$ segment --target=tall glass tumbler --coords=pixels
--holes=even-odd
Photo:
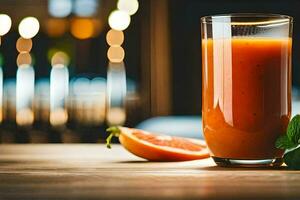
[[[282,164],[283,150],[275,149],[275,141],[280,135],[284,134],[291,116],[291,69],[292,35],[292,17],[274,14],[259,14],[250,13],[246,14],[233,14],[201,17],[202,39],[202,87],[203,91],[202,110],[204,135],[214,161],[220,166],[277,166]]]

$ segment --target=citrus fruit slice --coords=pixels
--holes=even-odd
[[[113,136],[119,137],[120,143],[130,152],[142,158],[146,159],[150,161],[184,161],[208,158],[209,154],[206,144],[203,140],[193,139],[163,135],[156,134],[137,129],[130,128],[124,127],[113,127],[106,129],[110,134],[106,140],[108,149],[111,147],[110,143]]]

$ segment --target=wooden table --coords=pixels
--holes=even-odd
[[[65,144],[55,145],[46,144],[40,145],[29,145],[0,145],[0,199],[73,199],[156,199],[272,199],[300,199],[300,171],[289,171],[284,169],[238,169],[216,167],[210,159],[195,161],[172,163],[155,163],[147,162],[128,153],[120,145],[114,145],[110,151],[102,145],[69,145]]]

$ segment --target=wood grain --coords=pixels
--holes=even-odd
[[[0,145],[0,199],[300,199],[300,171],[289,171],[285,169],[257,169],[223,168],[216,167],[210,159],[196,161],[167,163],[161,163],[147,162],[128,153],[119,145],[114,145],[110,151],[102,145],[68,145],[64,144],[56,145],[51,144],[37,145],[27,144],[29,145]]]

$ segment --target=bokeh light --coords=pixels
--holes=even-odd
[[[26,66],[31,65],[32,61],[32,59],[30,53],[26,52],[24,53],[20,53],[17,58],[17,64],[19,67],[24,66]]]
[[[68,118],[68,114],[66,110],[66,99],[68,95],[69,91],[69,73],[67,67],[61,64],[60,64],[53,66],[50,73],[50,123],[55,126],[56,125],[60,125],[64,124],[67,120]],[[60,67],[55,67],[58,66]]]
[[[107,74],[107,99],[108,111],[113,108],[125,109],[124,106],[125,106],[126,96],[126,87],[127,89],[126,81],[126,77],[125,66],[123,62],[117,63],[113,63],[109,62]],[[116,111],[111,114],[113,119],[115,115],[113,114],[117,112],[118,111]]]
[[[51,61],[51,65],[54,66],[59,65],[68,66],[70,61],[70,59],[68,55],[64,52],[63,51],[59,51],[57,52],[52,56]]]
[[[57,108],[56,110],[52,111],[51,110],[50,117],[50,124],[54,126],[57,126],[62,125],[66,123],[68,119],[68,115],[66,110],[63,108]]]
[[[124,49],[121,47],[119,46],[115,46],[117,47],[111,47],[108,49],[107,56],[110,61],[111,62],[118,63],[123,61],[125,54]]]
[[[85,17],[89,17],[95,15],[97,11],[98,5],[98,0],[75,0],[74,5],[74,13],[78,16]]]
[[[93,36],[95,30],[94,27],[93,21],[91,19],[87,19],[80,18],[72,20],[71,26],[71,30],[70,30],[73,36],[79,39],[87,39]]]
[[[2,36],[6,34],[10,30],[12,23],[11,19],[8,15],[4,14],[0,14],[0,36]]]
[[[117,7],[118,9],[126,12],[130,15],[132,15],[136,13],[139,7],[139,4],[137,0],[118,0]]]
[[[104,94],[106,91],[106,79],[101,77],[97,77],[93,79],[92,79],[90,83],[91,91],[103,92]]]
[[[114,108],[110,108],[108,111],[107,116],[106,118],[109,125],[122,125],[124,124],[126,119],[126,115],[125,110],[121,108],[116,107]]]
[[[54,68],[65,68],[66,66],[62,64],[57,64],[52,66]]]
[[[118,31],[118,30],[111,29],[111,30],[107,32],[106,39],[107,43],[111,46],[121,46],[124,40],[124,35],[122,31]]]
[[[51,16],[61,18],[66,17],[71,14],[72,8],[72,0],[49,0],[48,3],[48,9],[49,13]]]
[[[73,89],[72,87],[74,94],[78,95],[83,93],[87,93],[89,92],[88,89],[90,84],[90,80],[88,78],[84,77],[79,77],[81,78],[76,78],[73,83]]]
[[[128,13],[123,11],[117,10],[115,10],[109,15],[108,22],[111,28],[121,31],[126,29],[129,26],[130,22],[130,17]]]
[[[66,33],[69,27],[69,24],[67,19],[55,18],[50,18],[52,19],[47,19],[45,26],[47,34],[51,37],[57,37],[61,36],[65,33]]]
[[[24,109],[23,109],[17,112],[16,119],[16,123],[21,126],[27,125],[31,125],[33,123],[34,119],[34,114],[32,110],[28,108]]]
[[[17,40],[16,44],[16,48],[19,53],[21,53],[30,52],[32,47],[32,40],[30,39],[26,39],[21,37]]]
[[[59,48],[50,48],[47,53],[47,58],[50,63],[51,63],[52,58],[55,53],[62,50],[58,49]]]
[[[19,33],[23,38],[28,39],[33,38],[38,32],[40,27],[39,22],[35,17],[26,17],[20,22],[18,30],[19,30]]]

